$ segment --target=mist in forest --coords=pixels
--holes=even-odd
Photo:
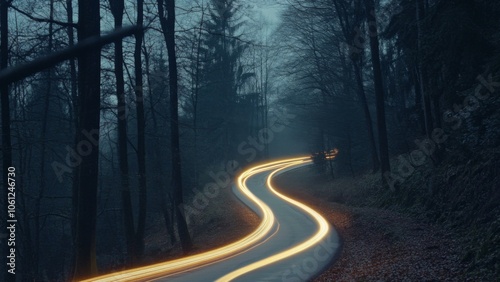
[[[200,248],[203,231],[222,222],[221,207],[215,199],[196,217],[186,220],[184,207],[193,201],[197,192],[223,173],[233,178],[244,168],[269,160],[289,156],[313,156],[316,171],[334,186],[336,180],[376,176],[373,186],[381,206],[415,208],[434,222],[449,222],[453,226],[473,226],[475,234],[491,233],[490,239],[473,238],[481,248],[469,247],[463,261],[473,270],[484,269],[492,276],[498,273],[498,251],[484,255],[480,250],[494,249],[498,245],[499,213],[498,159],[500,134],[499,118],[500,4],[494,1],[398,0],[299,0],[277,1],[209,0],[183,1],[105,0],[0,0],[0,79],[2,135],[2,205],[8,212],[1,212],[2,263],[17,273],[3,272],[1,281],[69,281],[182,256]],[[16,220],[15,227],[8,229],[10,220]],[[221,193],[230,199],[230,188]],[[335,160],[327,158],[335,150]]]

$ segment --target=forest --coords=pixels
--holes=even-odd
[[[205,237],[212,232],[218,244],[228,243],[235,226],[226,223],[227,218],[253,218],[242,214],[245,207],[232,206],[229,185],[241,169],[267,160],[296,155],[311,155],[316,165],[308,173],[332,186],[367,178],[360,189],[328,190],[323,198],[347,205],[392,210],[448,228],[464,240],[459,261],[465,272],[461,274],[473,280],[492,281],[500,276],[500,117],[500,2],[481,0],[261,0],[255,1],[233,0],[0,0],[0,79],[2,136],[1,263],[16,271],[14,275],[5,269],[1,281],[74,281],[128,268],[185,256],[215,247]]]

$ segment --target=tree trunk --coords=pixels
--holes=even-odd
[[[78,107],[78,95],[77,82],[76,59],[70,59],[69,64],[70,62],[71,90],[72,106],[73,114],[72,112],[75,132],[74,135],[74,146],[75,148],[78,142],[76,131],[79,127]],[[72,175],[73,180],[72,185],[72,222],[71,227],[73,244],[76,245],[76,220],[77,194],[77,189],[78,170],[73,168]],[[69,24],[73,24],[73,0],[66,0],[67,12],[67,20]],[[68,26],[67,30],[69,45],[70,47],[74,46],[74,30],[72,26]]]
[[[358,88],[357,94],[361,104],[365,117],[365,122],[369,140],[372,159],[373,172],[378,171],[380,167],[379,154],[378,156],[374,133],[372,119],[367,101],[364,87],[362,62],[363,58],[363,53],[361,49],[358,55],[356,52],[349,55],[352,62],[355,77]],[[341,24],[342,32],[349,46],[355,46],[356,35],[353,33],[356,29],[360,28],[362,11],[362,5],[361,1],[355,3],[354,11],[355,13],[349,17],[349,15],[344,4],[340,1],[335,0],[331,0]]]
[[[348,147],[347,145],[347,153],[349,161],[349,166],[351,174],[351,177],[355,178],[354,177],[354,171],[352,163],[352,139],[351,134],[350,132],[351,128],[350,124],[349,124],[346,131]]]
[[[143,52],[145,61],[147,84],[148,82],[148,89],[150,109],[152,115],[153,123],[153,132],[159,132],[158,124],[155,112],[156,112],[155,105],[156,100],[153,94],[152,87],[151,71],[150,62],[150,55],[143,43]],[[176,242],[174,227],[171,220],[171,217],[165,195],[160,192],[162,191],[154,191],[154,194],[159,196],[161,208],[164,219],[166,229],[168,234],[170,238],[170,243],[173,244]],[[155,168],[161,171],[162,167],[161,155],[153,157],[153,163]],[[152,178],[157,187],[164,187],[163,175]],[[164,145],[158,136],[156,138],[153,147],[154,150],[160,150],[160,147]]]
[[[200,20],[197,42],[196,43],[196,60],[195,69],[192,98],[191,99],[193,107],[193,115],[194,151],[194,155],[198,157],[198,134],[199,136],[198,127],[198,102],[200,86],[201,62],[201,50],[203,25],[205,21],[205,10],[202,6],[202,14]],[[195,184],[198,185],[198,181],[199,177],[198,172],[198,163],[199,161],[197,157],[194,161],[194,172]]]
[[[163,0],[158,0],[159,11],[161,24],[168,52],[170,92],[171,134],[172,184],[175,210],[179,236],[184,253],[188,253],[192,247],[192,242],[183,212],[183,198],[182,179],[181,160],[179,138],[178,94],[178,78],[175,39],[175,0],[165,0],[165,5],[168,16],[166,18],[163,8],[164,3]]]
[[[435,128],[440,128],[442,127],[441,120],[442,112],[441,114],[440,103],[440,95],[438,95],[435,90],[434,93],[431,94],[432,98],[433,119],[433,125],[434,127],[432,130]],[[434,81],[434,82],[431,87],[433,87],[430,89],[439,89],[438,84],[438,83]],[[430,133],[431,137],[432,135],[432,131]]]
[[[365,3],[367,16],[370,28],[370,46],[373,69],[375,90],[377,114],[377,122],[379,145],[382,177],[385,173],[390,171],[390,167],[388,147],[387,132],[385,112],[385,104],[383,80],[382,76],[379,49],[378,33],[377,22],[375,14],[375,9],[374,0],[366,0]]]
[[[135,92],[136,96],[137,118],[138,142],[137,154],[138,158],[139,180],[139,211],[136,235],[136,248],[137,256],[141,256],[144,249],[144,237],[146,217],[147,207],[146,155],[145,142],[145,120],[144,105],[142,55],[141,51],[143,39],[143,32],[136,33],[136,38],[134,54],[135,76]],[[137,27],[143,27],[143,0],[137,0]]]
[[[416,0],[417,26],[417,36],[418,58],[418,73],[419,78],[420,90],[423,102],[424,122],[425,131],[428,138],[430,138],[432,133],[433,121],[431,107],[431,99],[429,93],[426,88],[427,78],[427,73],[423,61],[422,39],[423,37],[422,22],[425,17],[424,4],[422,0]]]
[[[114,65],[116,80],[117,112],[118,134],[118,147],[119,163],[121,179],[121,193],[123,213],[124,226],[127,251],[127,260],[129,265],[133,264],[136,256],[135,243],[135,233],[133,212],[130,189],[129,176],[127,133],[127,121],[125,89],[123,63],[123,44],[121,39],[115,43],[115,60]],[[112,13],[114,17],[115,30],[121,28],[122,24],[124,8],[124,0],[111,0],[110,3]]]
[[[147,49],[144,40],[143,42],[143,52],[145,65],[146,69],[145,68],[146,74],[145,72],[146,78],[146,82],[148,86],[148,90],[149,104],[150,109],[153,123],[153,126],[154,132],[157,132],[158,126],[155,107],[155,101],[153,97],[153,93],[151,76],[150,55]],[[159,138],[155,138],[156,141]]]
[[[40,218],[41,202],[44,196],[46,187],[45,166],[47,146],[46,147],[47,131],[47,126],[50,103],[50,99],[52,94],[52,76],[53,70],[49,69],[45,72],[46,78],[46,91],[44,99],[44,106],[42,120],[42,124],[40,140],[41,140],[40,173],[40,180],[39,189],[35,204],[35,225],[34,230],[35,234],[35,238],[33,271],[36,278],[39,274],[40,242],[40,231],[41,233]],[[47,53],[51,53],[53,46],[53,23],[49,22],[49,31]],[[52,22],[54,13],[54,0],[50,0],[50,15],[49,17]]]
[[[412,71],[412,75],[413,81],[415,88],[415,111],[417,116],[417,120],[418,126],[422,134],[426,134],[425,121],[423,109],[422,99],[422,95],[423,91],[421,90],[420,77],[419,79],[420,75],[419,67],[415,66]]]
[[[353,59],[352,62],[355,76],[358,87],[358,91],[357,92],[360,103],[364,113],[366,126],[369,140],[372,160],[372,164],[373,172],[379,171],[380,167],[379,157],[377,151],[374,133],[372,119],[366,97],[364,86],[362,70],[360,66],[360,62]]]
[[[90,144],[91,149],[84,152],[85,156],[81,156],[81,164],[77,167],[78,173],[77,185],[76,236],[76,251],[74,273],[74,279],[77,280],[90,277],[97,274],[96,257],[96,228],[98,173],[100,117],[100,48],[93,48],[79,55],[78,59],[79,115],[80,120],[77,132],[77,141],[76,152],[83,151],[83,147]],[[94,36],[100,36],[100,6],[98,0],[80,0],[78,4],[79,8],[78,41]]]

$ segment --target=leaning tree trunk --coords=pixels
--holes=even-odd
[[[175,210],[179,235],[184,253],[189,252],[192,247],[192,243],[188,228],[187,223],[182,210],[183,206],[183,199],[181,167],[181,160],[179,138],[178,94],[178,76],[175,43],[175,0],[170,0],[158,0],[158,5],[161,24],[168,51],[170,92],[171,138],[172,170],[172,185]],[[163,7],[164,3],[168,15],[166,18]]]
[[[370,46],[373,69],[375,89],[377,116],[377,123],[379,142],[381,169],[382,177],[385,173],[390,171],[390,167],[388,147],[387,130],[386,126],[384,88],[380,60],[377,21],[375,14],[375,9],[374,0],[366,0],[365,2],[367,15],[369,23],[371,36],[370,37]]]
[[[79,118],[79,127],[76,133],[78,142],[75,151],[83,151],[86,146],[88,151],[82,152],[81,163],[77,168],[78,172],[77,186],[76,227],[76,245],[75,264],[73,278],[77,280],[90,277],[97,274],[96,257],[96,227],[97,205],[98,169],[100,118],[100,48],[92,48],[78,56]],[[98,0],[80,0],[78,4],[79,8],[78,41],[94,36],[100,36],[100,4]],[[89,143],[91,147],[88,149]]]

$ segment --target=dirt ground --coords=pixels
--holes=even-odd
[[[460,246],[455,234],[439,226],[428,224],[423,220],[417,219],[392,211],[370,207],[354,207],[334,202],[345,200],[345,196],[341,196],[333,191],[338,185],[337,189],[354,189],[361,184],[359,178],[357,181],[345,179],[328,183],[320,177],[315,177],[309,167],[276,177],[275,183],[281,192],[302,200],[319,212],[334,226],[341,236],[343,245],[341,253],[335,262],[321,275],[313,281],[462,281],[467,280],[460,262]]]

